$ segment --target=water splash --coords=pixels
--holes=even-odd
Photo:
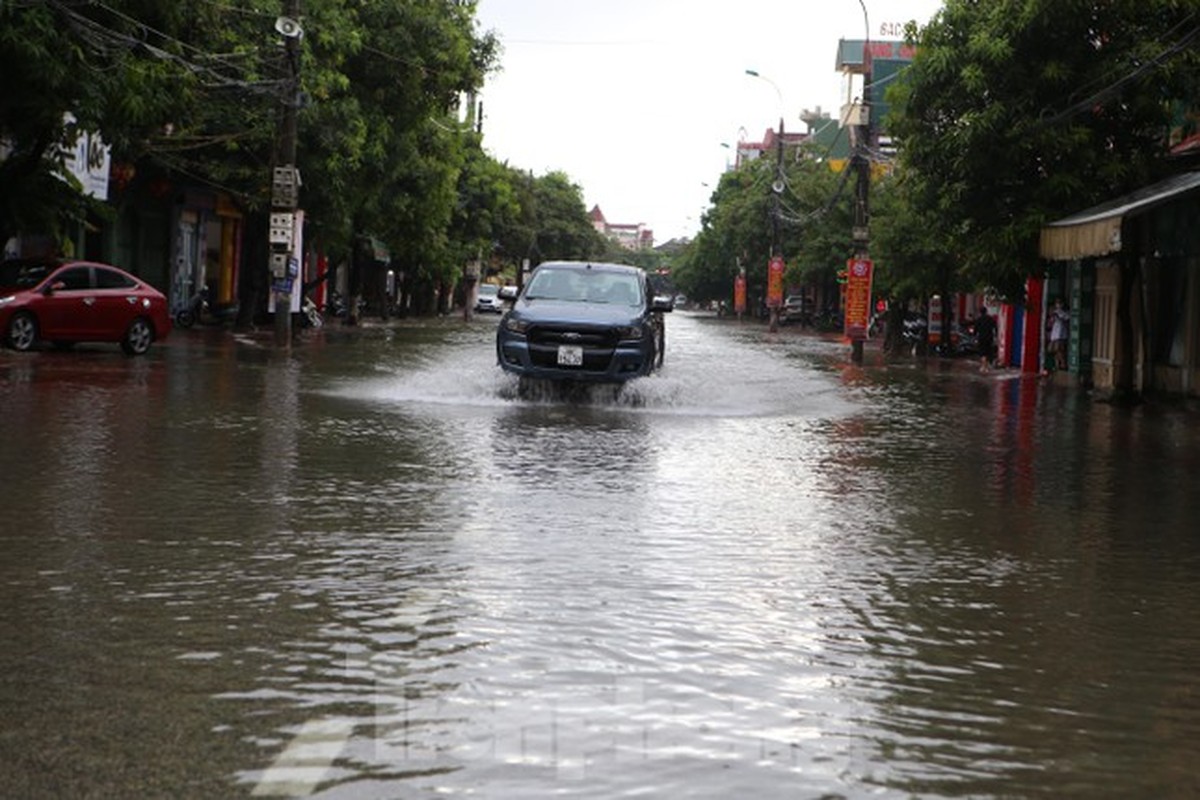
[[[811,362],[781,354],[777,343],[748,339],[737,332],[707,327],[698,319],[679,315],[673,322],[667,361],[657,373],[620,384],[563,383],[521,380],[498,367],[487,330],[451,338],[399,363],[381,362],[375,365],[376,377],[347,382],[330,393],[336,396],[389,405],[477,408],[580,406],[601,410],[700,417],[817,416],[841,416],[851,410],[834,375],[813,368]]]

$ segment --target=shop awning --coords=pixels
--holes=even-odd
[[[1200,171],[1180,174],[1044,226],[1040,232],[1039,255],[1044,259],[1061,261],[1101,256],[1121,250],[1121,226],[1124,219],[1149,210],[1187,193],[1200,189]]]

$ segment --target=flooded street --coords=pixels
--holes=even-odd
[[[279,357],[267,338],[241,339],[216,331],[182,332],[140,360],[103,347],[29,354],[0,351],[0,474],[3,478],[0,577],[0,797],[640,798],[1189,797],[1200,795],[1200,491],[1200,429],[1193,411],[1095,406],[1067,388],[942,363],[850,366],[846,344],[678,313],[669,318],[665,370],[590,403],[521,398],[494,362],[494,319],[416,322],[354,331],[329,326]]]

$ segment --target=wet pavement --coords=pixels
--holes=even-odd
[[[836,341],[680,313],[669,319],[666,369],[612,397],[523,399],[493,363],[494,317],[307,332],[288,357],[275,352],[268,337],[182,331],[140,360],[103,346],[24,354],[0,350],[0,549],[0,797],[618,798],[1192,797],[1200,793],[1200,524],[1200,429],[1195,412],[1156,404],[1131,411],[1097,404],[1067,387],[1003,372],[980,375],[961,362],[848,363],[848,347]]]

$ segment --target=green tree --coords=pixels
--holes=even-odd
[[[711,196],[711,205],[701,218],[701,230],[684,255],[673,275],[677,287],[695,302],[731,301],[735,279],[741,269],[746,270],[747,294],[752,303],[765,297],[766,268],[771,246],[771,185],[775,175],[774,165],[760,159],[746,164],[740,169],[724,173]]]
[[[1169,117],[1168,98],[1179,96],[1195,57],[1195,4],[1163,0],[997,0],[983,4],[973,0],[947,0],[942,10],[920,34],[918,53],[906,77],[889,96],[898,109],[890,126],[901,142],[904,190],[917,219],[976,286],[992,286],[1011,297],[1019,296],[1021,281],[1036,265],[1038,232],[1044,223],[1148,182],[1164,171],[1165,133]]]
[[[533,237],[531,250],[534,264],[549,260],[565,259],[574,260],[596,259],[603,255],[606,249],[605,239],[593,227],[583,200],[582,189],[563,172],[552,171],[541,177],[534,179],[525,201],[532,211]]]
[[[765,299],[767,266],[778,229],[778,248],[786,263],[785,281],[789,286],[810,285],[833,286],[835,275],[852,253],[850,196],[846,188],[848,172],[834,172],[813,150],[789,150],[780,170],[775,158],[759,158],[723,175],[712,197],[712,205],[702,218],[702,230],[683,258],[675,275],[677,286],[698,301],[729,300],[732,296],[734,278],[740,269],[746,269],[748,302],[755,308]]]
[[[424,312],[434,290],[443,303],[461,270],[461,249],[452,246],[448,235],[459,200],[459,173],[466,161],[472,137],[453,116],[462,97],[476,91],[494,60],[497,46],[492,36],[476,37],[474,27],[475,3],[451,0],[360,3],[349,0],[309,0],[311,35],[306,35],[305,89],[313,99],[301,118],[300,162],[321,191],[303,201],[330,233],[330,245],[344,247],[376,235],[391,244],[393,267],[404,274],[405,294],[416,299],[412,310]],[[373,264],[352,260],[351,287],[378,285],[383,276]]]
[[[55,151],[63,134],[63,113],[72,112],[82,128],[99,131],[120,159],[139,160],[140,175],[165,170],[225,189],[261,217],[269,204],[269,167],[276,162],[277,121],[286,104],[300,103],[299,163],[306,182],[300,200],[325,248],[346,253],[367,234],[388,240],[406,274],[442,286],[462,266],[449,234],[458,199],[458,178],[471,144],[454,115],[462,97],[478,89],[498,54],[495,36],[474,30],[475,3],[461,0],[392,0],[370,3],[353,0],[303,0],[300,94],[291,91],[290,68],[272,25],[281,8],[278,0],[251,0],[237,5],[217,3],[164,4],[147,0],[110,0],[104,4],[0,0],[0,68],[9,84],[0,99],[0,137],[6,146],[0,160],[0,237],[16,231],[54,232],[82,213],[86,201],[56,177],[63,172]],[[265,258],[253,258],[243,274],[265,273]]]
[[[929,296],[936,294],[947,297],[956,292],[973,288],[960,269],[960,262],[939,237],[939,221],[931,218],[929,210],[913,206],[899,176],[890,174],[872,186],[872,202],[871,251],[876,267],[874,295],[888,299],[890,311],[884,348],[893,353],[900,351],[904,313],[911,305],[921,310]],[[944,324],[949,324],[949,315],[943,315]]]
[[[784,209],[785,251],[790,259],[787,276],[789,284],[823,285],[830,289],[836,279],[836,274],[853,254],[852,228],[853,224],[852,196],[854,189],[854,171],[847,165],[839,171],[831,170],[828,164],[817,157],[819,153],[811,148],[800,151],[804,157],[789,166],[785,173],[785,191],[780,200]]]
[[[219,83],[225,76],[223,65],[197,63],[183,32],[209,29],[213,20],[209,9],[190,4],[160,3],[143,0],[112,0],[104,5],[26,0],[0,0],[0,69],[5,86],[0,99],[0,243],[21,232],[61,235],[68,224],[80,221],[88,210],[103,211],[102,204],[82,197],[62,166],[61,147],[71,145],[78,130],[97,132],[119,154],[137,150],[194,99],[206,82]],[[68,113],[76,120],[70,127],[63,124]]]
[[[521,214],[518,186],[521,176],[486,153],[481,147],[480,136],[469,133],[470,138],[465,151],[465,160],[458,176],[457,199],[450,232],[454,261],[465,262],[478,258],[487,262],[502,250],[501,240],[505,233],[520,222]]]

